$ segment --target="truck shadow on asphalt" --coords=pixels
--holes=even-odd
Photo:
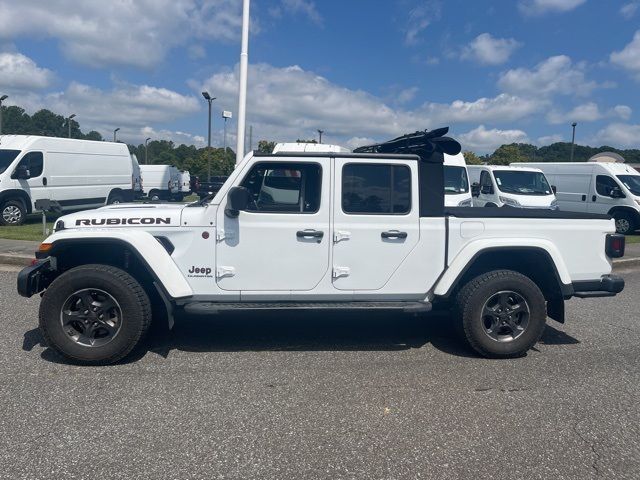
[[[150,351],[166,359],[173,350],[188,352],[304,351],[399,351],[420,348],[428,344],[445,353],[461,357],[479,358],[477,354],[464,344],[449,318],[446,314],[415,315],[374,312],[362,313],[306,312],[263,312],[259,313],[232,313],[209,317],[179,317],[172,331],[162,328],[154,328],[144,343],[121,363],[130,363],[139,360]],[[65,363],[58,355],[44,346],[37,328],[24,333],[23,350],[31,351],[38,345],[46,349],[41,352],[42,359],[56,363]],[[580,343],[577,339],[548,324],[540,341],[544,345],[570,345]]]

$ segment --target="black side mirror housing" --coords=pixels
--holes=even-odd
[[[230,189],[227,195],[227,204],[225,210],[225,215],[230,218],[238,218],[239,212],[246,209],[250,203],[251,195],[249,191],[246,187],[236,186]]]
[[[25,180],[30,178],[30,172],[28,168],[24,166],[18,166],[15,171],[13,177],[17,179],[20,179]]]
[[[614,187],[613,189],[612,187],[610,194],[611,198],[618,199],[624,198],[626,197],[622,191],[619,187]]]
[[[473,197],[478,197],[480,194],[480,187],[478,183],[474,183],[471,187],[471,192]]]
[[[553,185],[551,185],[551,187],[553,194],[557,194],[557,186]]]

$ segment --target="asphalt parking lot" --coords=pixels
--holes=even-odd
[[[640,272],[624,272],[628,289],[618,298],[570,301],[566,327],[550,321],[542,342],[526,358],[504,361],[481,360],[461,346],[445,317],[419,317],[391,315],[288,314],[261,316],[232,315],[206,320],[193,318],[181,323],[168,338],[155,337],[149,352],[141,352],[132,361],[111,367],[87,368],[66,365],[41,345],[37,327],[38,298],[22,299],[15,292],[15,272],[0,272],[0,477],[10,479],[78,478],[169,479],[365,479],[462,478],[538,479],[638,478],[640,470]]]

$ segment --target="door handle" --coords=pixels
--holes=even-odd
[[[381,233],[381,238],[386,239],[406,239],[408,235],[407,232],[403,232],[395,230],[390,230],[392,231],[386,231]]]
[[[313,238],[322,239],[324,235],[324,232],[310,229],[306,230],[300,231],[297,231],[296,236],[298,238]]]
[[[586,195],[582,195],[582,201],[586,201],[587,197]]]
[[[596,202],[597,197],[595,196],[597,195],[593,195],[592,198],[592,202]]]
[[[43,177],[42,182],[44,186],[47,186],[47,178],[45,177]]]

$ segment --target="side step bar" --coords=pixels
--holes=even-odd
[[[406,313],[420,313],[429,312],[432,308],[431,303],[425,302],[255,302],[233,303],[205,302],[195,302],[184,305],[184,312],[195,315],[210,315],[222,312],[237,311],[294,310],[399,310]]]

